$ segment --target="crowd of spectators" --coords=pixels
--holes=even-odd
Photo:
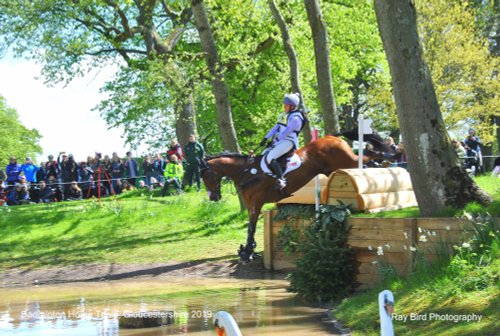
[[[171,186],[176,193],[181,193],[184,189],[191,188],[195,181],[198,192],[201,188],[200,165],[205,152],[203,147],[192,134],[183,150],[175,138],[172,142],[166,153],[158,153],[153,157],[148,155],[141,159],[134,158],[131,152],[127,152],[125,157],[121,158],[116,152],[110,156],[99,153],[87,157],[87,161],[77,161],[72,154],[61,151],[56,159],[53,155],[48,155],[48,160],[36,166],[28,156],[21,165],[15,157],[11,157],[8,164],[5,168],[5,173],[0,168],[0,205],[18,205],[34,203],[44,203],[79,200],[94,197],[103,197],[120,194],[125,191],[141,188],[153,189],[162,188],[161,193],[162,197],[168,194]]]

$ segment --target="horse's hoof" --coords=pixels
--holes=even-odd
[[[238,254],[240,258],[240,263],[245,264],[246,264],[252,261],[254,256],[254,255],[253,251],[248,251],[248,249],[242,245],[240,245],[240,250],[239,248]]]

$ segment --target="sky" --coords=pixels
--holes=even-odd
[[[32,61],[13,59],[9,54],[0,59],[0,93],[6,100],[7,105],[16,110],[23,125],[29,128],[36,128],[42,136],[40,144],[44,152],[35,162],[46,161],[47,155],[52,154],[56,157],[62,151],[73,154],[78,161],[86,160],[87,156],[99,152],[110,155],[116,151],[121,157],[129,150],[124,144],[121,129],[109,129],[104,121],[99,115],[99,111],[91,111],[105,96],[99,93],[99,88],[112,77],[116,69],[110,67],[100,71],[91,72],[83,78],[78,78],[69,83],[65,88],[63,84],[58,84],[53,87],[45,86],[42,79],[36,79],[40,74],[41,66]]]

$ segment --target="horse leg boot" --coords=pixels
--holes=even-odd
[[[284,189],[286,186],[286,181],[283,177],[283,173],[282,169],[280,165],[276,159],[272,159],[269,165],[269,166],[274,174],[276,175],[278,184],[280,190]]]
[[[240,257],[240,261],[244,263],[251,262],[254,258],[257,255],[253,252],[257,245],[254,238],[255,232],[255,225],[251,225],[249,222],[248,226],[247,241],[245,246],[241,245],[239,249],[238,254]]]

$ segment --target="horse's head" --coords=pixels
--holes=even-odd
[[[208,162],[203,158],[201,165],[201,176],[204,182],[206,188],[208,192],[210,201],[219,201],[221,198],[221,181],[223,176],[214,171]]]

